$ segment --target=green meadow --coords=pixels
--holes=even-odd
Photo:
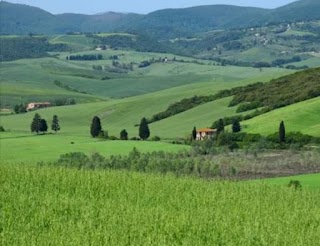
[[[259,116],[247,121],[244,121],[242,124],[244,130],[251,133],[270,134],[278,132],[279,124],[282,121],[284,121],[286,128],[286,132],[295,132],[299,131],[305,134],[316,136],[320,137],[320,98],[319,97],[312,99],[281,108]]]
[[[275,178],[266,180],[267,183],[272,184],[286,186],[291,180],[295,180],[299,181],[303,189],[304,188],[319,189],[320,187],[320,174],[318,173],[315,174],[301,175],[296,176],[288,177]]]

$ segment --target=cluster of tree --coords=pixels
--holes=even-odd
[[[158,40],[142,34],[136,35],[120,35],[114,34],[116,35],[103,36],[105,37],[95,35],[94,38],[100,43],[108,46],[113,49],[117,50],[118,49],[132,49],[141,52],[151,52],[168,53],[172,53],[173,50],[171,48],[170,42],[162,43],[164,42],[159,42]]]
[[[104,57],[100,54],[86,54],[84,55],[71,55],[66,57],[67,60],[86,61],[89,60],[102,60],[103,58]]]
[[[85,91],[81,91],[70,86],[62,83],[61,81],[56,80],[55,79],[54,84],[57,86],[66,90],[73,92],[74,92],[85,94],[89,94]],[[63,105],[74,104],[76,103],[70,103],[72,101],[70,100],[66,100],[66,104],[61,104]],[[68,102],[69,101],[69,104]]]
[[[224,128],[226,125],[223,119],[219,119],[219,120],[215,122],[213,126],[217,129],[217,133],[214,138],[209,138],[204,141],[193,141],[192,144],[194,146],[199,146],[198,153],[205,154],[211,153],[216,148],[222,147],[226,147],[232,150],[239,148],[245,149],[251,146],[260,149],[287,149],[292,147],[299,148],[311,143],[316,144],[320,144],[320,138],[302,134],[303,133],[297,132],[292,132],[286,133],[284,121],[280,122],[278,132],[267,136],[263,136],[259,134],[253,134],[241,132],[241,126],[239,121],[234,120],[232,123],[232,132],[227,132]],[[196,130],[194,128],[191,135],[193,135]]]
[[[37,58],[46,57],[50,55],[46,52],[59,52],[68,51],[68,48],[66,44],[52,44],[48,42],[47,38],[41,37],[0,37],[0,61],[10,61],[25,58]]]
[[[300,72],[273,80],[269,83],[258,83],[247,86],[234,88],[228,91],[233,97],[233,98],[229,106],[242,105],[239,111],[249,110],[261,107],[267,107],[274,109],[282,107],[309,99],[320,96],[320,68],[314,68],[316,69],[311,69]]]
[[[97,138],[99,137],[101,138],[114,140],[119,139],[116,137],[111,137],[109,136],[107,131],[104,131],[102,127],[100,118],[98,116],[94,116],[91,123],[90,129],[90,133],[93,138]],[[139,127],[139,135],[140,139],[145,140],[149,139],[150,134],[150,130],[148,126],[148,122],[144,116],[141,120]],[[120,133],[120,140],[128,140],[128,133],[124,128]]]
[[[24,104],[18,104],[14,106],[14,112],[17,114],[25,113],[27,112],[26,107],[26,105]]]
[[[41,116],[37,113],[36,113],[32,121],[31,126],[31,133],[36,132],[38,135],[41,131],[43,134],[48,131],[48,126],[46,120],[41,118]],[[59,120],[57,115],[54,115],[52,121],[51,128],[55,133],[60,130]]]
[[[124,63],[121,63],[117,61],[113,60],[112,62],[112,66],[113,66],[120,69],[124,70],[128,70],[133,71],[133,64],[132,62],[128,64]]]
[[[189,152],[171,153],[161,152],[163,151],[148,153],[141,153],[135,148],[126,156],[122,155],[106,158],[97,153],[94,154],[90,157],[80,152],[75,152],[62,155],[60,157],[53,165],[63,167],[82,169],[102,169],[125,170],[135,171],[139,172],[158,173],[162,174],[173,173],[178,176],[183,176],[187,175],[201,177],[226,177],[235,175],[235,171],[231,167],[226,169],[214,162],[214,158],[210,159],[200,155],[195,155],[191,156]]]
[[[53,105],[51,106],[60,106],[71,105],[75,105],[76,103],[75,99],[71,98],[57,98],[53,100],[52,100],[51,104]],[[81,93],[86,93],[84,92],[78,92]]]

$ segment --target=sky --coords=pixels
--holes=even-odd
[[[67,13],[72,13],[93,14],[107,12],[109,11],[130,13],[138,13],[145,14],[156,10],[168,8],[182,8],[201,5],[226,4],[231,5],[270,8],[275,8],[296,1],[294,0],[89,0],[91,1],[83,0],[6,0],[7,2],[25,4],[38,7],[54,14]]]

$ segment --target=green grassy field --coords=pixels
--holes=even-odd
[[[277,186],[258,183],[209,181],[187,178],[175,178],[171,176],[147,175],[127,172],[105,171],[85,171],[18,165],[9,165],[2,163],[0,170],[1,191],[0,196],[1,207],[0,222],[1,231],[0,236],[2,245],[20,245],[25,244],[48,245],[76,245],[80,244],[101,245],[209,245],[316,245],[320,240],[320,190],[304,189],[296,191],[283,186]]]
[[[254,118],[250,120],[242,122],[243,129],[247,132],[254,133],[258,133],[266,135],[278,132],[279,125],[282,120],[285,122],[286,132],[295,132],[299,131],[305,134],[316,136],[320,136],[320,97],[298,103],[282,108],[278,109]]]
[[[70,135],[62,135],[58,134],[48,135],[34,135],[28,134],[28,135],[8,133],[0,133],[1,148],[0,151],[1,154],[0,161],[21,162],[25,162],[29,163],[43,161],[54,161],[58,159],[60,155],[72,152],[82,152],[90,155],[94,153],[98,153],[108,157],[112,155],[126,155],[135,148],[142,152],[149,152],[163,150],[161,151],[176,152],[189,149],[189,146],[179,145],[175,145],[161,142],[131,141],[106,141],[94,139],[87,137],[81,137]]]
[[[303,188],[309,188],[316,189],[320,189],[320,174],[318,173],[316,174],[312,174],[295,176],[289,177],[275,178],[266,180],[267,183],[279,185],[288,185],[290,180],[298,180]]]
[[[1,105],[13,105],[17,103],[24,103],[37,100],[42,101],[46,101],[61,97],[71,97],[80,102],[93,101],[111,97],[121,98],[131,96],[139,95],[185,85],[206,82],[212,82],[212,87],[217,83],[226,83],[251,79],[266,81],[293,72],[287,70],[274,68],[266,69],[261,73],[258,69],[250,68],[244,68],[228,66],[224,67],[209,65],[209,63],[202,65],[194,63],[189,63],[171,62],[163,64],[154,64],[147,68],[138,68],[138,65],[134,65],[134,71],[127,74],[117,74],[104,71],[97,71],[92,69],[93,65],[111,66],[112,62],[109,57],[115,55],[120,55],[119,63],[133,63],[138,64],[144,60],[161,57],[174,56],[169,54],[143,53],[128,51],[122,51],[108,50],[106,51],[90,51],[71,54],[102,54],[106,60],[96,61],[67,61],[66,58],[70,53],[65,53],[57,54],[58,58],[25,59],[11,62],[5,62],[1,64]],[[84,94],[72,92],[59,87],[54,84],[55,79],[76,90],[88,93]],[[176,57],[178,60],[182,59],[191,62],[193,59],[182,57]],[[104,76],[112,79],[102,80]]]

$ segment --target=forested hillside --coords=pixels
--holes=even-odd
[[[94,15],[69,14],[53,15],[38,8],[0,1],[1,17],[1,34],[26,34],[30,33],[45,34],[60,34],[70,32],[103,32],[118,31],[146,33],[159,39],[165,39],[179,37],[185,37],[200,32],[204,32],[212,30],[229,29],[262,26],[286,22],[307,21],[320,19],[320,4],[318,0],[301,0],[273,10],[267,9],[221,5],[202,6],[183,9],[168,9],[156,11],[146,15],[130,14],[125,14],[110,12]]]
[[[25,58],[37,58],[44,57],[48,56],[48,52],[61,51],[67,51],[68,49],[67,45],[63,44],[52,44],[48,42],[47,38],[43,37],[0,37],[0,61],[8,61],[20,59]]]

